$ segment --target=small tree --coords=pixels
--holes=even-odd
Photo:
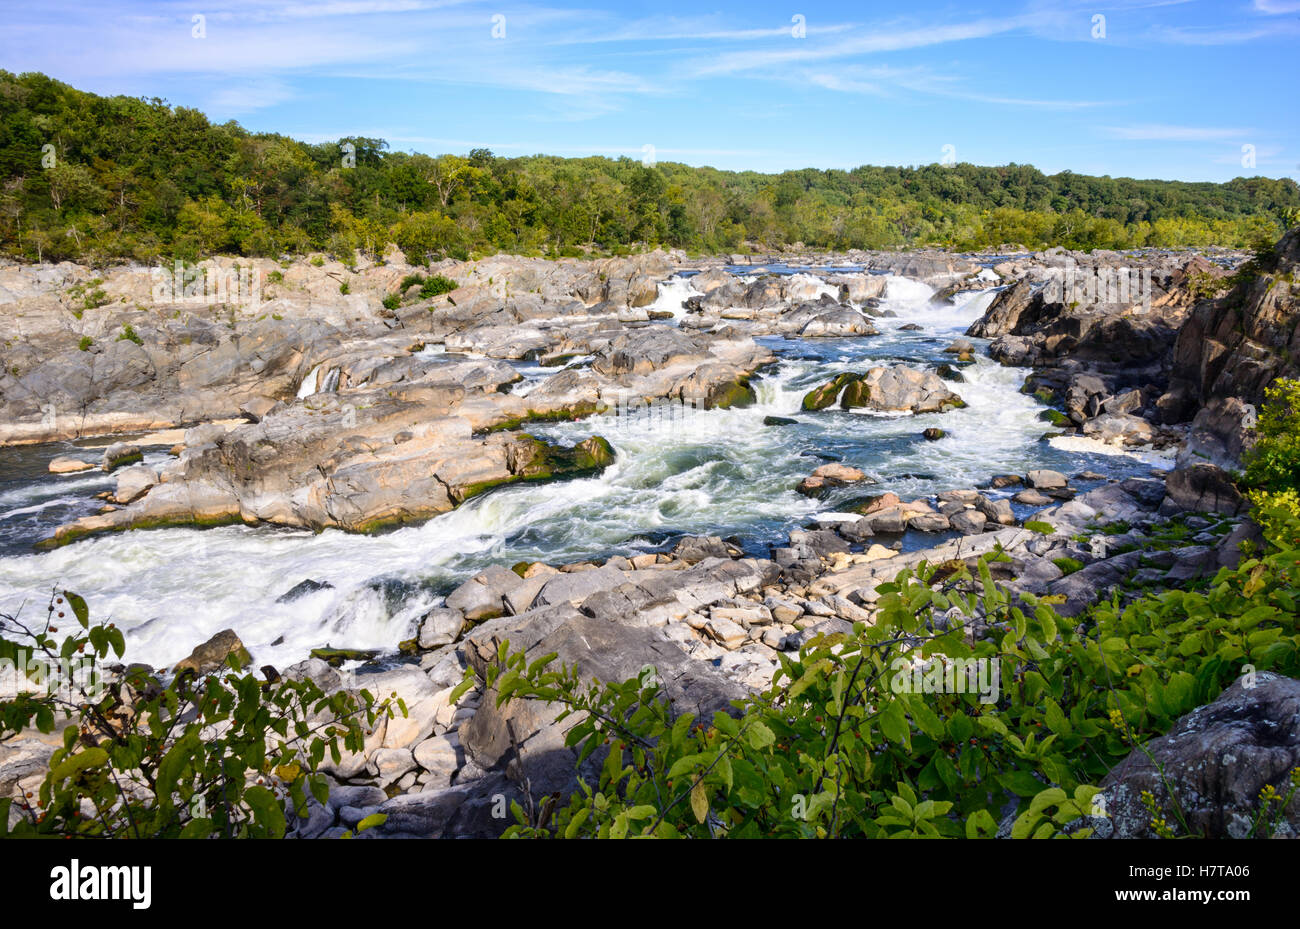
[[[264,668],[265,678],[241,672],[239,658],[231,655],[225,672],[202,677],[185,670],[167,683],[137,666],[118,673],[105,665],[111,653],[120,659],[125,649],[124,634],[113,624],[91,624],[85,600],[67,590],[51,596],[44,622],[34,629],[13,616],[0,614],[0,664],[21,670],[18,694],[0,701],[0,742],[32,726],[47,734],[62,726],[63,744],[51,757],[49,771],[38,791],[0,800],[0,834],[114,837],[284,837],[288,826],[286,809],[306,816],[310,795],[325,803],[329,786],[318,770],[327,753],[337,762],[342,749],[355,752],[363,749],[366,728],[392,715],[391,701],[378,702],[368,691],[326,693],[311,680],[281,680],[273,668]],[[73,634],[59,637],[63,621],[77,625]]]

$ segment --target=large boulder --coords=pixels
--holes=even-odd
[[[495,660],[499,643],[508,640],[512,650],[523,648],[530,658],[555,653],[555,666],[571,667],[584,681],[622,681],[635,678],[657,681],[676,713],[689,712],[707,720],[716,710],[730,711],[732,701],[743,697],[744,689],[707,663],[693,660],[658,628],[635,626],[583,614],[567,604],[532,610],[519,616],[495,620],[472,631],[466,639],[466,658],[477,668]],[[459,737],[467,758],[484,771],[502,771],[515,782],[527,781],[535,797],[558,791],[563,797],[576,788],[578,747],[565,746],[565,733],[572,723],[556,721],[560,706],[517,698],[497,707],[496,694],[489,690],[475,713],[460,728]],[[599,751],[586,767],[598,762],[604,753]],[[584,769],[587,778],[594,772]]]
[[[1221,298],[1198,303],[1179,333],[1175,344],[1168,392],[1158,402],[1166,422],[1185,421],[1216,400],[1236,398],[1245,403],[1260,404],[1266,389],[1277,377],[1296,377],[1300,368],[1300,288],[1296,274],[1300,261],[1300,227],[1288,231],[1266,257]]]
[[[865,409],[884,412],[909,412],[915,414],[941,412],[966,406],[961,397],[949,389],[946,383],[934,372],[921,370],[902,365],[873,367],[864,374],[844,373],[808,393],[803,400],[804,410],[816,410],[828,408],[838,399],[842,409]]]
[[[633,374],[644,374],[678,362],[705,360],[709,352],[700,340],[676,328],[660,325],[653,325],[640,329],[630,330],[614,338],[592,363],[593,370],[608,375]]]
[[[1291,773],[1300,766],[1300,681],[1265,672],[1237,680],[1211,703],[1183,716],[1168,733],[1135,750],[1107,775],[1102,784],[1105,810],[1112,827],[1113,838],[1152,838],[1151,815],[1142,801],[1142,793],[1150,791],[1164,819],[1181,835],[1184,825],[1193,835],[1211,838],[1243,838],[1249,835],[1261,807],[1260,791],[1272,787],[1283,799],[1289,794]],[[1300,796],[1298,792],[1282,813],[1278,836],[1300,837]]]
[[[1207,464],[1198,464],[1172,471],[1166,478],[1166,491],[1170,502],[1179,509],[1200,512],[1212,512],[1236,515],[1248,507],[1247,503],[1229,475],[1218,466]]]
[[[220,671],[228,665],[228,660],[233,658],[237,667],[243,667],[252,660],[239,637],[233,630],[227,629],[218,633],[206,642],[195,648],[191,655],[176,664],[175,672],[179,673],[189,670],[201,675]]]

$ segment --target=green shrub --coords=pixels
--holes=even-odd
[[[459,285],[455,282],[441,275],[435,275],[424,280],[419,292],[422,299],[428,299],[457,289]]]
[[[83,336],[79,342],[79,349],[84,352],[89,351],[94,343],[90,336]]]
[[[130,324],[126,324],[115,341],[130,341],[138,345],[142,345],[143,341]]]
[[[401,296],[398,292],[387,296],[383,299],[382,304],[387,310],[397,310],[401,305]]]
[[[1083,568],[1083,563],[1074,558],[1066,557],[1060,557],[1052,560],[1052,563],[1062,571],[1063,575],[1067,576],[1076,572]]]
[[[340,294],[344,295],[348,295],[350,292],[350,285],[348,281],[344,281],[339,285],[339,290]]]
[[[1256,518],[1261,524],[1275,533],[1291,523],[1286,517],[1300,518],[1300,380],[1279,379],[1266,391],[1266,401],[1259,413],[1256,444],[1243,455],[1244,470],[1240,483],[1256,509]]]
[[[498,665],[487,670],[488,698],[553,700],[572,724],[565,741],[585,758],[606,751],[597,783],[586,783],[544,821],[515,805],[510,837],[534,837],[989,836],[995,833],[1009,801],[1015,810],[1012,836],[1089,835],[1095,785],[1136,746],[1168,731],[1179,717],[1214,698],[1249,665],[1289,676],[1300,674],[1300,633],[1295,620],[1300,551],[1283,538],[1269,555],[1221,572],[1204,591],[1170,590],[1120,606],[1117,594],[1076,619],[1059,616],[1051,599],[1022,595],[1015,601],[993,582],[988,564],[1008,557],[996,552],[980,560],[976,580],[964,569],[937,584],[935,569],[924,564],[879,587],[877,623],[805,643],[796,656],[785,655],[770,690],[737,702],[735,714],[717,713],[709,721],[672,713],[651,676],[625,682],[584,684],[570,668],[552,669],[554,655],[529,661],[503,644]],[[916,658],[953,663],[978,659],[997,667],[1000,687],[988,703],[972,692],[917,692],[898,662]],[[1172,810],[1151,810],[1168,834],[1187,834],[1176,799]],[[990,624],[988,637],[967,640],[967,623],[977,614]],[[1265,802],[1254,832],[1269,835],[1275,811]]]
[[[123,837],[282,837],[287,829],[286,807],[305,815],[309,794],[324,804],[329,786],[318,770],[327,753],[337,762],[343,750],[360,751],[366,728],[393,715],[393,704],[378,701],[366,691],[325,693],[309,680],[263,679],[240,673],[233,655],[224,674],[197,678],[193,672],[181,672],[167,686],[138,667],[128,669],[120,683],[95,688],[95,676],[124,654],[124,636],[113,624],[91,624],[85,600],[66,591],[51,599],[44,622],[30,628],[13,616],[0,615],[0,658],[21,667],[60,668],[60,661],[85,659],[81,673],[52,692],[45,686],[0,701],[0,742],[31,726],[50,734],[62,725],[62,745],[50,758],[48,774],[33,799],[0,798],[0,836]],[[38,670],[38,683],[50,680],[48,670]],[[57,635],[64,625],[73,627],[71,635]],[[9,825],[14,810],[20,814],[14,827]]]

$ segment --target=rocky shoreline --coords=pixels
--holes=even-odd
[[[1055,598],[1060,614],[1074,617],[1100,598],[1186,585],[1235,565],[1259,535],[1226,471],[1250,440],[1249,408],[1277,375],[1294,375],[1300,337],[1294,282],[1300,239],[1293,230],[1278,246],[1277,267],[1259,278],[1235,280],[1227,267],[1189,254],[1075,256],[1058,250],[1008,261],[897,253],[807,258],[808,272],[746,280],[721,265],[663,253],[591,263],[502,258],[430,268],[460,285],[447,294],[421,299],[398,255],[380,267],[296,264],[282,273],[256,315],[229,306],[137,308],[134,271],[107,273],[99,285],[110,302],[73,314],[91,272],[71,266],[0,269],[0,302],[13,302],[19,323],[0,377],[0,443],[44,442],[81,435],[185,427],[173,458],[160,469],[138,463],[139,447],[115,444],[98,464],[118,477],[110,511],[60,526],[43,544],[51,547],[104,531],[235,522],[363,532],[442,513],[495,486],[596,474],[615,460],[598,415],[634,403],[676,402],[716,409],[753,403],[752,379],[774,360],[760,338],[873,337],[885,269],[939,288],[937,303],[968,289],[1002,288],[970,331],[999,363],[1034,369],[1024,388],[1044,403],[1044,428],[1120,446],[1177,450],[1176,466],[1118,480],[1039,469],[909,500],[870,492],[868,474],[836,462],[816,468],[797,489],[813,499],[845,487],[867,491],[815,516],[762,558],[730,539],[689,536],[659,551],[595,562],[499,564],[463,582],[425,615],[402,650],[343,670],[318,656],[277,672],[322,685],[398,693],[410,712],[370,732],[364,751],[325,765],[333,790],[292,832],[303,838],[337,836],[376,812],[388,818],[364,836],[495,836],[505,828],[498,802],[573,791],[576,758],[551,707],[521,700],[498,707],[490,693],[472,689],[452,705],[450,695],[469,667],[482,670],[505,640],[534,656],[553,652],[587,680],[623,680],[653,669],[675,707],[706,714],[769,684],[779,658],[816,636],[872,622],[878,586],[919,563],[968,566],[1000,547],[995,579],[1012,591]],[[941,413],[962,404],[960,372],[974,345],[953,343],[947,372],[892,364],[839,375],[806,395],[803,409]],[[1052,291],[1062,269],[1084,265],[1145,273],[1151,289],[1138,299],[1074,301]],[[56,744],[36,735],[0,746],[0,794],[30,789]],[[680,270],[698,271],[673,327],[647,313],[663,279]],[[528,422],[592,417],[592,438],[566,449],[521,432]],[[226,634],[186,659],[201,672],[213,670],[243,643]],[[1271,692],[1224,694],[1257,710],[1290,705]],[[902,553],[898,539],[905,532],[944,534],[937,544]],[[1117,773],[1107,787],[1121,804],[1144,773]],[[529,382],[511,362],[528,360],[557,370]],[[1233,796],[1250,796],[1251,771],[1236,771]],[[328,290],[340,277],[352,283],[346,296]]]

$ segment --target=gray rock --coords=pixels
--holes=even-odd
[[[293,602],[301,598],[323,590],[333,589],[333,585],[328,582],[317,581],[309,578],[300,582],[276,599],[276,603],[281,604]]]
[[[101,461],[101,469],[106,472],[111,472],[118,468],[141,461],[143,457],[142,451],[138,445],[124,442],[118,442],[110,445],[103,454]]]
[[[421,649],[430,649],[454,642],[465,625],[465,615],[458,610],[448,607],[438,607],[429,611],[420,622],[417,642]]]
[[[1175,801],[1192,835],[1213,838],[1244,838],[1258,814],[1260,790],[1271,785],[1283,798],[1288,794],[1290,773],[1300,765],[1300,681],[1261,671],[1253,682],[1246,676],[1235,682],[1214,701],[1182,717],[1166,735],[1152,740],[1142,750],[1136,749],[1102,781],[1105,808],[1117,838],[1152,838],[1150,815],[1140,799],[1143,792],[1150,791],[1168,823],[1181,833],[1182,827],[1172,808]],[[1300,793],[1285,808],[1279,836],[1300,837]]]
[[[1166,488],[1170,501],[1181,509],[1202,512],[1213,512],[1235,515],[1244,510],[1248,504],[1227,473],[1216,466],[1208,464],[1198,464],[1172,471],[1166,479]]]
[[[985,516],[987,520],[1004,526],[1014,525],[1015,520],[1010,501],[1003,499],[991,500],[981,496],[976,504],[977,509]]]
[[[964,510],[950,517],[951,528],[965,535],[972,535],[984,532],[988,519],[980,510]]]
[[[532,603],[535,607],[553,606],[567,603],[578,605],[588,597],[600,591],[616,588],[627,580],[627,574],[615,568],[604,566],[590,570],[549,575]]]
[[[508,568],[498,565],[494,565],[467,581],[446,597],[446,606],[461,613],[468,620],[478,620],[499,615],[504,611],[504,595],[523,583],[523,578]]]
[[[1041,490],[1065,488],[1068,484],[1066,476],[1054,470],[1040,469],[1029,471],[1026,477],[1026,482],[1034,489]]]

